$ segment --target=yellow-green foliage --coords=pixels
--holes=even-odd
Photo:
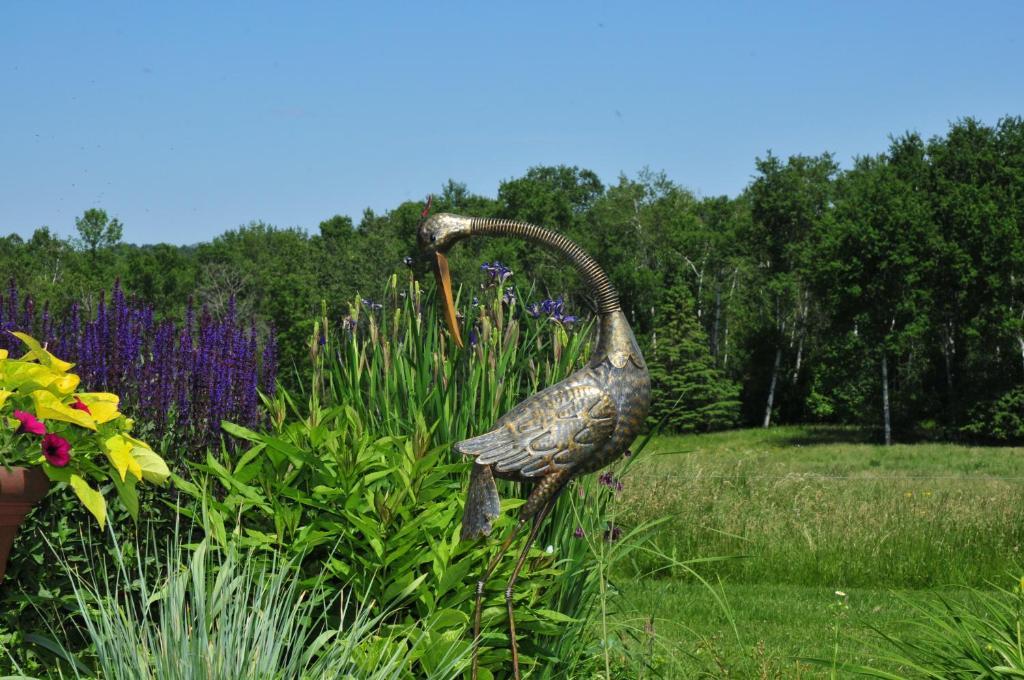
[[[0,465],[39,465],[52,481],[67,484],[103,527],[108,516],[105,496],[88,483],[89,478],[102,483],[111,482],[124,505],[133,516],[139,514],[137,484],[143,481],[160,484],[170,475],[166,464],[146,443],[130,435],[133,422],[118,411],[119,397],[113,394],[76,391],[80,383],[79,376],[70,372],[74,365],[56,357],[28,334],[13,332],[26,346],[25,354],[16,359],[0,348]]]

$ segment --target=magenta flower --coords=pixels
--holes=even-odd
[[[91,416],[91,411],[89,407],[76,396],[75,398],[75,402],[69,405],[69,408],[83,411]]]
[[[585,532],[583,528],[577,525],[574,532],[574,538],[581,539],[585,537]]]
[[[12,416],[21,423],[17,430],[18,433],[23,433],[39,435],[46,435],[45,425],[37,419],[31,414],[25,411],[15,410]]]
[[[49,463],[56,467],[63,467],[67,465],[70,460],[70,454],[71,446],[67,440],[57,435],[51,433],[46,435],[43,439],[42,444],[42,451],[44,456]]]

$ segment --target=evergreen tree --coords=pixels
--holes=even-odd
[[[740,411],[739,386],[726,378],[714,364],[714,360],[709,350],[707,336],[695,313],[692,295],[685,285],[676,285],[666,291],[662,302],[657,309],[657,329],[648,358],[653,391],[651,420],[656,423],[666,418],[666,428],[680,432],[707,431],[732,427],[738,422]]]

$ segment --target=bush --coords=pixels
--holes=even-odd
[[[173,531],[174,519],[159,511],[166,499],[167,489],[140,490],[141,521],[134,523],[120,503],[109,507],[107,525],[118,532],[126,542],[120,547],[107,540],[88,512],[74,496],[66,494],[51,494],[30,513],[15,540],[7,573],[0,590],[0,670],[9,664],[17,664],[27,672],[41,673],[52,664],[54,657],[48,649],[31,643],[32,636],[60,631],[67,649],[76,650],[89,646],[87,633],[76,620],[77,604],[75,581],[102,583],[105,574],[116,571],[120,552],[126,559],[136,561],[155,577],[160,565],[152,554],[144,558],[136,556],[134,545],[136,538],[147,534],[166,535]],[[123,595],[138,593],[138,582],[122,583]]]
[[[1012,389],[993,402],[979,406],[972,414],[970,423],[962,428],[963,433],[986,440],[1007,444],[1024,444],[1024,386]]]
[[[308,412],[273,434],[261,434],[226,425],[253,447],[236,457],[210,457],[206,465],[196,466],[217,484],[208,490],[180,481],[205,509],[211,542],[225,546],[236,545],[272,560],[279,556],[301,562],[304,579],[326,574],[325,588],[347,590],[397,631],[419,625],[441,639],[467,641],[474,590],[472,578],[483,570],[488,546],[459,542],[458,527],[462,509],[460,479],[463,465],[444,464],[445,447],[427,449],[406,438],[370,435],[352,409],[336,408]],[[537,548],[528,578],[518,590],[517,602],[528,612],[519,622],[527,639],[553,634],[564,617],[542,606],[558,571],[554,558]],[[502,640],[497,639],[482,652],[487,664],[499,665],[508,659]],[[513,565],[506,561],[495,579],[507,578]],[[499,531],[507,529],[514,520],[507,511]],[[523,648],[527,655],[536,657],[539,650]],[[504,505],[510,510],[521,502],[513,500]]]

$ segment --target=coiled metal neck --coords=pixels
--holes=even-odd
[[[539,243],[560,253],[567,258],[588,284],[597,306],[598,313],[604,315],[620,311],[618,295],[608,277],[595,260],[573,241],[558,233],[529,223],[497,218],[472,218],[470,234],[478,235],[512,236]]]

